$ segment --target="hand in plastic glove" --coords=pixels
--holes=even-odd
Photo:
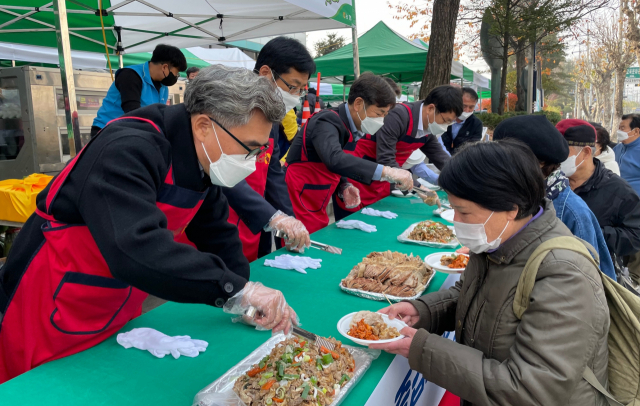
[[[470,249],[467,247],[463,246],[455,251],[457,253],[469,255],[470,253]]]
[[[407,170],[385,166],[382,172],[381,180],[396,184],[398,189],[403,190],[411,190],[413,186],[413,179],[411,173]]]
[[[126,349],[133,347],[142,350],[147,350],[153,355],[162,359],[165,355],[170,354],[176,359],[183,355],[189,357],[195,357],[206,350],[208,343],[202,340],[193,339],[189,336],[168,336],[156,330],[149,328],[136,328],[128,332],[118,334],[116,341]]]
[[[225,303],[223,308],[224,312],[237,315],[244,315],[245,311],[251,306],[255,307],[257,310],[253,320],[259,327],[275,332],[282,331],[287,335],[291,329],[292,324],[299,325],[299,321],[296,313],[287,303],[282,292],[266,287],[258,282],[248,282],[243,289]]]
[[[360,197],[359,189],[349,182],[345,182],[340,184],[339,189],[339,195],[343,200],[345,204],[346,208],[354,208],[360,205],[361,202]]]
[[[421,185],[420,190],[423,192],[417,192],[418,197],[420,197],[424,203],[430,206],[438,205],[438,208],[441,208],[441,204],[438,196],[436,192],[429,189]]]
[[[272,218],[267,226],[266,231],[278,230],[286,234],[287,248],[291,250],[303,250],[306,248],[310,247],[310,239],[308,231],[302,222],[291,216],[289,216],[280,211],[278,211]]]

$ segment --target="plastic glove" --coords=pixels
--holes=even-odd
[[[299,325],[299,320],[296,313],[287,303],[282,292],[266,287],[258,282],[248,282],[243,289],[227,301],[223,308],[224,312],[242,316],[233,320],[235,322],[242,321],[244,314],[250,306],[256,307],[257,311],[253,319],[244,318],[244,320],[256,324],[258,329],[274,330],[273,332],[283,331],[287,335],[291,329],[292,324]]]
[[[277,211],[272,217],[265,229],[265,231],[270,232],[275,230],[280,231],[286,234],[287,248],[291,250],[301,250],[310,247],[310,239],[308,231],[302,222],[291,216],[287,215],[280,211]]]
[[[395,213],[388,211],[380,211],[367,207],[361,211],[361,213],[367,215],[372,216],[381,217],[389,219],[394,219],[398,217],[399,216]]]
[[[413,174],[422,179],[433,185],[437,184],[438,178],[440,176],[433,171],[424,163],[420,163],[420,164],[413,166],[410,170]]]
[[[284,254],[276,257],[272,260],[266,259],[263,265],[277,268],[291,270],[295,270],[303,274],[307,274],[305,268],[317,269],[321,267],[322,259],[314,259],[309,257],[295,256]]]
[[[420,187],[421,192],[417,192],[418,197],[420,197],[424,203],[430,206],[432,206],[437,205],[439,209],[441,207],[441,203],[438,196],[436,192],[429,189],[423,186]]]
[[[377,232],[376,226],[368,224],[358,220],[342,220],[336,223],[337,228],[348,229],[358,229],[368,233]]]
[[[398,189],[403,190],[411,190],[413,186],[413,179],[411,173],[407,170],[385,166],[382,172],[381,180],[396,184]]]
[[[117,334],[117,342],[125,348],[129,348],[133,347],[142,350],[147,350],[153,355],[162,359],[165,355],[170,354],[176,359],[183,355],[189,357],[195,357],[206,350],[208,343],[202,340],[193,339],[189,336],[168,336],[154,329],[148,328],[136,328],[128,332]]]
[[[339,189],[338,194],[343,200],[345,204],[346,208],[354,208],[360,205],[361,202],[360,197],[359,189],[352,184],[348,182],[344,183],[341,183]]]

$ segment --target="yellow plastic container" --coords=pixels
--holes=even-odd
[[[0,181],[0,220],[22,223],[26,222],[29,217],[36,210],[36,198],[39,192],[46,188],[47,185],[53,177],[48,175],[40,174],[32,174],[21,180],[15,179]]]

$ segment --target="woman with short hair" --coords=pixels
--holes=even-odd
[[[417,300],[396,304],[381,311],[391,318],[402,317],[410,326],[400,332],[407,337],[392,343],[370,346],[408,357],[411,368],[423,374],[424,378],[459,396],[463,406],[476,405],[584,405],[605,406],[608,402],[581,377],[588,367],[604,385],[607,381],[609,313],[598,268],[582,255],[563,249],[553,249],[541,262],[527,309],[519,320],[513,309],[515,290],[527,260],[539,245],[551,238],[572,235],[556,216],[551,202],[545,199],[545,184],[536,158],[527,146],[515,140],[470,144],[453,157],[440,173],[439,184],[447,193],[455,213],[454,220],[457,238],[472,251],[469,262],[460,280],[450,289],[428,294]],[[440,336],[447,331],[455,331],[456,342]]]

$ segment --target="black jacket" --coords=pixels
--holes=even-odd
[[[640,199],[631,186],[623,179],[604,167],[598,159],[594,158],[595,170],[593,174],[584,184],[573,191],[584,200],[595,215],[601,227],[606,242],[610,252],[620,258],[640,251]]]
[[[474,115],[472,115],[466,119],[459,131],[455,139],[453,139],[452,126],[449,126],[446,132],[442,136],[442,141],[448,151],[451,155],[455,154],[457,151],[464,143],[480,141],[482,138],[483,123]]]
[[[274,146],[268,169],[266,187],[265,192],[263,196],[253,190],[245,180],[241,182],[233,188],[221,188],[231,207],[254,234],[258,234],[264,227],[275,213],[279,210],[289,215],[293,216],[293,211],[285,179],[284,172],[280,163],[279,134],[279,123],[274,123],[270,136],[273,140]]]
[[[407,134],[409,127],[409,114],[406,107],[399,104],[392,109],[384,120],[384,126],[375,133],[377,156],[377,162],[383,166],[400,167],[396,161],[396,145],[399,139]],[[450,156],[445,152],[436,136],[429,134],[424,137],[423,145],[419,148],[426,156],[438,169],[442,169],[446,163],[450,160]],[[411,108],[413,119],[413,126],[411,137],[415,138],[417,134],[421,108],[424,101],[419,101],[411,103],[405,103]]]
[[[306,124],[306,150],[309,162],[321,162],[325,164],[329,171],[365,184],[371,184],[373,176],[378,166],[376,163],[347,154],[342,150],[349,141],[350,136],[348,114],[345,102],[336,108],[324,110],[314,115]],[[287,164],[301,162],[303,143],[303,134],[305,130],[304,126],[295,137],[287,155]]]
[[[249,264],[243,254],[237,228],[228,222],[228,204],[219,186],[212,186],[207,175],[203,177],[198,163],[191,130],[190,117],[183,104],[169,106],[154,104],[126,114],[150,119],[162,130],[161,134],[147,123],[124,119],[110,124],[88,145],[56,197],[51,212],[57,220],[72,224],[84,224],[88,227],[114,278],[161,298],[177,302],[209,304],[220,307],[230,297],[244,287],[249,277]],[[171,164],[176,185],[186,189],[200,192],[209,189],[200,209],[185,231],[187,236],[198,248],[175,242],[171,231],[167,230],[167,218],[156,205],[156,199]],[[34,213],[28,220],[17,238],[5,265],[0,272],[0,299],[11,297],[30,259],[44,239],[41,227],[45,221]],[[48,187],[36,197],[38,208],[44,212]],[[0,302],[0,312],[5,310]]]

